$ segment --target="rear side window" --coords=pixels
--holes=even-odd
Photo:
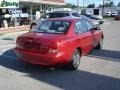
[[[78,21],[75,26],[75,32],[78,33],[83,33],[88,31],[85,25],[82,21]]]

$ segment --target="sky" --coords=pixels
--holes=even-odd
[[[97,5],[102,4],[103,0],[86,0],[86,5],[93,3],[95,3],[96,6],[99,6]],[[65,2],[75,4],[77,5],[77,0],[65,0]],[[118,5],[118,2],[120,2],[120,0],[110,0],[112,1],[116,4],[114,5]],[[84,0],[79,0],[79,5],[82,6],[83,4],[82,5],[83,1]]]

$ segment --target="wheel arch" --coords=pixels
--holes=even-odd
[[[75,48],[78,49],[80,53],[80,56],[82,56],[82,48],[80,47]]]
[[[101,38],[104,39],[104,35],[102,34]]]

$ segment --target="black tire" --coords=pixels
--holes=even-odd
[[[30,29],[33,29],[37,24],[36,23],[32,23],[30,26]]]
[[[79,67],[80,63],[80,59],[81,55],[80,57],[80,52],[77,48],[75,51],[76,52],[74,52],[70,62],[67,66],[67,69],[71,70],[75,70]]]
[[[102,49],[103,45],[103,38],[101,38],[99,44],[94,48],[97,49]]]

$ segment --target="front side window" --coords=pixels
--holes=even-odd
[[[67,30],[70,24],[70,22],[66,21],[52,20],[45,20],[47,21],[42,21],[41,24],[36,27],[33,31],[37,32],[46,33],[65,33]]]
[[[81,21],[83,22],[83,23],[86,27],[89,32],[93,27],[93,25],[90,21],[86,20]]]
[[[75,32],[80,33],[88,32],[87,31],[87,29],[85,25],[82,21],[78,21],[75,26]]]

